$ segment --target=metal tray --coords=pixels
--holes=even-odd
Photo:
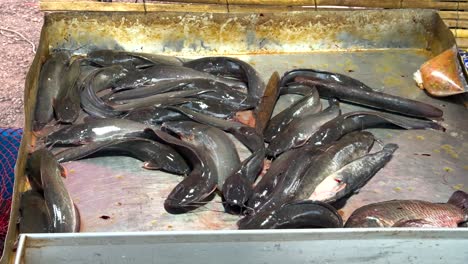
[[[373,129],[374,134],[384,142],[393,142],[401,145],[392,161],[373,178],[359,193],[348,200],[342,210],[345,220],[355,208],[368,203],[393,199],[420,199],[444,203],[455,189],[468,190],[468,156],[463,155],[468,148],[467,112],[455,97],[441,100],[432,98],[416,87],[411,76],[423,62],[455,44],[454,37],[434,10],[380,10],[376,11],[316,11],[273,13],[174,13],[170,12],[150,13],[56,13],[46,15],[38,51],[28,74],[25,89],[25,125],[23,139],[17,164],[12,212],[2,264],[13,260],[13,246],[18,237],[16,226],[20,193],[27,188],[24,172],[26,154],[33,148],[36,140],[31,132],[32,112],[40,67],[53,49],[67,49],[80,53],[99,48],[107,48],[172,55],[187,58],[224,55],[237,57],[250,63],[267,79],[273,71],[283,72],[295,68],[313,68],[343,73],[355,77],[377,90],[430,103],[443,109],[446,132]],[[143,243],[169,237],[175,234],[173,242],[181,243],[200,230],[223,229],[235,229],[236,216],[224,214],[218,199],[202,209],[183,215],[172,215],[165,213],[162,205],[165,197],[180,179],[174,175],[141,169],[139,161],[124,157],[107,157],[65,163],[69,173],[66,183],[82,215],[82,232],[170,231],[175,233],[131,234]],[[35,262],[37,254],[42,255],[47,245],[82,245],[83,241],[96,245],[115,238],[112,234],[95,233],[66,235],[52,234],[24,236],[18,254],[26,256],[26,263]],[[248,240],[249,233],[237,231],[209,231],[210,237],[225,240]],[[408,230],[376,232],[367,239],[380,239],[393,232],[409,237],[424,238],[418,234],[432,234],[430,230]],[[293,238],[302,232],[290,231],[274,232],[262,231],[264,238],[271,242],[282,236]],[[352,234],[364,239],[368,233],[367,229],[356,230],[342,229],[329,232],[345,236]],[[324,236],[328,231],[311,230],[303,232],[309,238]],[[455,236],[457,231],[433,231],[436,237]],[[115,263],[97,254],[94,261]],[[344,112],[355,110],[356,106],[343,104]],[[460,238],[466,246],[466,234],[460,230]],[[330,240],[320,245],[336,248]],[[120,244],[128,243],[126,239],[119,237]],[[396,253],[382,248],[389,256]],[[66,260],[69,255],[58,249]],[[367,262],[376,263],[370,257]],[[247,155],[244,149],[240,156]],[[111,217],[103,220],[102,215]]]

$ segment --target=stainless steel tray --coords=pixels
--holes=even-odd
[[[219,231],[189,232],[105,233],[70,234],[58,234],[53,237],[46,235],[22,235],[17,254],[17,263],[99,263],[112,264],[145,263],[183,264],[202,263],[251,264],[256,263],[281,264],[285,263],[292,264],[314,263],[340,264],[344,263],[355,264],[369,263],[376,264],[401,263],[468,263],[468,229],[461,230],[447,229],[425,229],[417,231],[399,228],[382,230],[376,229],[347,229],[345,233],[338,229],[320,230]]]
[[[342,211],[345,220],[354,209],[367,203],[393,199],[420,199],[444,203],[455,189],[468,190],[468,157],[463,153],[468,149],[467,112],[455,97],[441,100],[433,99],[417,88],[411,76],[423,62],[453,45],[455,40],[436,12],[428,10],[382,10],[378,11],[354,11],[350,12],[318,11],[275,13],[157,13],[55,13],[46,16],[39,48],[27,78],[25,90],[25,131],[17,164],[13,206],[3,263],[13,260],[12,248],[18,236],[16,226],[20,193],[27,188],[24,174],[25,156],[33,147],[35,140],[30,130],[39,70],[48,53],[54,49],[69,49],[81,54],[99,47],[173,55],[188,58],[223,55],[238,57],[252,64],[266,80],[273,71],[283,72],[295,68],[313,68],[344,73],[356,78],[378,90],[430,103],[443,109],[447,132],[374,129],[375,135],[383,141],[398,143],[400,147],[391,162],[374,177],[358,194],[349,199]],[[81,213],[84,232],[161,231],[194,231],[214,229],[235,229],[236,216],[224,214],[218,199],[202,209],[183,215],[170,215],[164,212],[162,205],[165,197],[180,179],[174,175],[141,169],[139,162],[128,157],[89,159],[65,164],[70,173],[66,183]],[[92,234],[65,235],[49,234],[24,237],[44,244],[70,239],[75,236],[86,241],[105,241],[114,235]],[[249,235],[241,231],[219,232],[211,231],[212,236],[228,240]],[[365,237],[367,230],[357,231],[343,229],[331,231],[344,236],[356,232]],[[430,230],[414,230],[404,235],[418,237],[419,232],[430,234]],[[44,247],[26,243],[23,248],[28,256],[28,250]],[[456,236],[456,231],[433,232],[442,236]],[[279,233],[291,238],[301,232],[283,231]],[[327,231],[305,231],[310,238]],[[149,237],[154,240],[177,233],[162,234]],[[174,241],[183,243],[187,236],[174,236]],[[351,111],[358,107],[343,104],[344,111]],[[370,239],[378,239],[380,233],[376,232]],[[34,261],[36,257],[26,258],[26,261]],[[100,217],[104,215],[111,217],[107,220]],[[96,261],[106,259],[96,256]],[[95,239],[102,236],[103,240]]]

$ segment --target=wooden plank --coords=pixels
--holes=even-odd
[[[444,19],[463,19],[468,20],[468,10],[467,12],[463,11],[439,11],[440,16]]]
[[[383,0],[379,1],[365,0],[316,0],[317,4],[317,6],[345,6],[358,7],[379,8],[399,8],[400,6],[400,0]]]
[[[437,9],[458,10],[463,10],[468,9],[468,3],[466,2],[442,2],[426,0],[425,2],[424,0],[418,1],[413,1],[404,0],[402,3],[401,7],[404,8],[424,8]]]
[[[171,2],[178,2],[191,3],[195,2],[199,3],[218,4],[224,4],[228,3],[230,5],[261,5],[292,6],[315,6],[315,0],[171,0]]]
[[[243,6],[262,6],[276,6],[276,10],[281,6],[306,6],[310,7],[321,6],[343,6],[373,8],[431,8],[435,9],[460,10],[468,9],[468,2],[464,1],[457,2],[451,1],[417,0],[383,0],[379,1],[371,0],[173,0],[169,2],[146,2],[147,10],[154,11],[172,11],[178,8],[186,8],[186,5],[207,6],[213,7],[217,10],[225,8],[226,4],[230,6],[238,5]],[[83,8],[79,10],[112,11],[141,11],[142,3],[126,3],[120,2],[106,3],[94,1],[52,0],[41,0],[40,5],[43,10],[78,10],[78,7]],[[454,16],[454,13],[446,13],[446,15]],[[233,7],[237,9],[241,9],[244,7]],[[218,8],[213,6],[218,4]],[[195,8],[195,10],[200,10],[200,8]],[[192,11],[192,8],[186,11]],[[209,11],[209,8],[204,11]]]
[[[116,2],[110,3],[106,2],[86,1],[72,1],[74,2],[60,0],[48,1],[41,0],[40,5],[40,9],[43,11],[111,11],[115,12],[130,11],[142,12],[146,11],[151,12],[173,12],[177,11],[192,12],[211,12],[220,13],[227,12],[227,8],[226,5],[205,4],[167,3],[146,3],[146,5],[139,3]]]
[[[464,49],[468,48],[468,38],[456,38],[456,42],[459,48],[464,48]]]
[[[279,12],[300,11],[311,10],[315,10],[314,6],[307,7],[299,6],[286,6],[276,5],[272,6],[252,5],[229,5],[228,8],[230,13],[241,13],[245,12],[264,13]]]
[[[449,27],[454,28],[467,28],[468,30],[468,20],[460,20],[444,19],[445,24]]]
[[[468,38],[468,29],[451,29],[452,32],[456,38]]]

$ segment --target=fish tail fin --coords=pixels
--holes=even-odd
[[[465,191],[457,190],[459,191],[455,191],[450,198],[449,197],[448,203],[456,206],[460,208],[468,215],[468,193],[464,192]]]

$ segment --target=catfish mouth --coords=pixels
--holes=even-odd
[[[181,200],[173,198],[167,198],[164,203],[164,207],[167,212],[171,214],[181,214],[189,212],[201,207],[205,206],[207,204],[215,197],[215,193],[211,191],[211,193],[200,199],[197,199],[193,201],[189,201],[182,203]]]

